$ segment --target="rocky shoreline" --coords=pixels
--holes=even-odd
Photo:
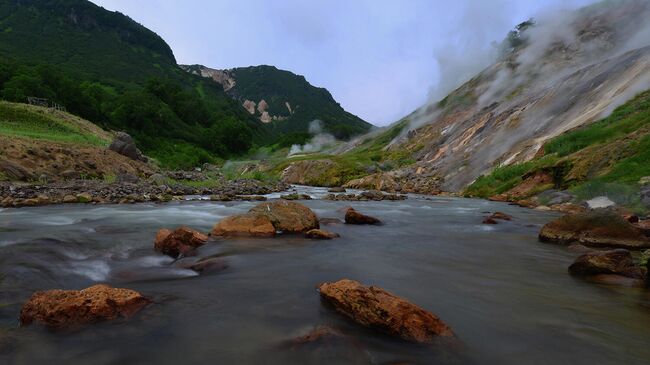
[[[210,196],[211,200],[225,201],[236,200],[263,200],[262,195],[285,191],[290,188],[289,184],[278,182],[262,182],[250,179],[239,179],[241,180],[224,181],[217,185],[208,187],[197,187],[181,184],[159,185],[152,182],[107,182],[99,180],[73,180],[62,182],[44,183],[22,183],[0,182],[0,207],[6,208],[15,207],[37,206],[66,203],[123,204],[145,202],[166,202],[174,200],[182,200],[187,196],[197,195]]]

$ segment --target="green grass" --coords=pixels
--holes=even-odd
[[[107,146],[109,141],[91,133],[83,130],[72,123],[48,112],[47,109],[5,102],[0,102],[0,134],[13,137],[18,137],[78,144],[100,146]]]
[[[489,175],[482,176],[466,189],[465,196],[488,197],[508,191],[520,183],[524,175],[545,168],[551,168],[557,180],[577,196],[578,200],[584,201],[600,196],[606,196],[618,204],[640,214],[646,214],[649,210],[640,203],[638,183],[642,177],[650,176],[650,91],[645,91],[618,108],[608,117],[594,123],[566,133],[547,142],[544,147],[546,156],[528,162],[497,168]],[[599,155],[600,150],[617,151],[604,156]],[[588,172],[581,174],[581,169]],[[577,179],[574,176],[584,176]]]
[[[550,155],[541,159],[505,166],[495,168],[490,174],[481,176],[465,190],[464,195],[474,197],[481,197],[486,198],[495,195],[503,193],[513,188],[523,181],[522,177],[530,172],[543,168],[553,166],[558,160],[556,156]]]
[[[590,146],[604,143],[621,138],[649,124],[650,124],[650,91],[646,91],[638,95],[632,100],[618,108],[608,117],[597,122],[573,131],[568,132],[546,143],[544,147],[545,153],[550,154],[555,153],[561,156],[566,156]]]

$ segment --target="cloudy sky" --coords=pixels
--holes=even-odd
[[[522,21],[541,13],[573,8],[589,3],[594,0],[272,0],[91,0],[107,9],[120,11],[161,35],[171,46],[179,63],[204,65],[215,68],[228,68],[253,65],[268,64],[303,75],[314,85],[327,88],[345,109],[376,125],[386,125],[411,112],[431,98],[440,98],[462,81],[489,64],[493,49],[492,42],[501,40],[509,30]]]

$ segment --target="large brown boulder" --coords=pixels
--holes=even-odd
[[[540,232],[539,239],[544,242],[551,242],[563,244],[569,244],[577,242],[586,246],[597,247],[617,247],[631,249],[638,249],[650,247],[650,241],[641,230],[630,223],[615,212],[604,209],[599,209],[582,213],[567,215],[557,219],[545,225]]]
[[[348,208],[345,214],[345,224],[368,225],[375,225],[382,224],[380,220],[376,218],[362,214],[358,212],[352,208]]]
[[[409,341],[424,343],[431,343],[436,336],[450,337],[454,335],[452,330],[436,316],[411,303],[380,288],[371,286],[367,287],[353,280],[344,279],[333,283],[324,283],[319,286],[320,296],[332,305],[339,312],[360,324]]]
[[[152,301],[133,290],[118,288],[114,288],[104,285],[96,285],[79,291],[75,290],[52,290],[36,292],[23,306],[20,315],[20,325],[28,325],[35,322],[51,328],[66,328],[75,327],[86,324],[115,319],[119,317],[130,317]]]
[[[170,256],[176,258],[182,255],[185,256],[189,255],[197,248],[205,244],[208,240],[207,236],[199,232],[186,227],[181,227],[173,231],[166,229],[162,229],[158,231],[154,244],[155,250],[162,253]]]
[[[214,236],[231,237],[239,237],[243,236],[254,237],[272,237],[276,234],[276,230],[268,217],[260,215],[250,214],[244,214],[242,215],[236,215],[225,218],[216,224],[212,230],[211,234]]]
[[[306,232],[310,230],[320,228],[319,222],[315,213],[307,207],[299,203],[288,201],[276,201],[259,204],[250,210],[249,214],[265,216],[271,221],[276,230],[288,233],[299,233]]]
[[[617,249],[608,251],[592,251],[584,254],[577,258],[575,262],[569,267],[570,274],[588,276],[606,274],[610,274],[623,276],[631,278],[644,280],[646,277],[646,269],[636,265],[630,251],[623,249]]]
[[[132,137],[128,134],[124,132],[118,132],[109,147],[109,151],[110,150],[134,160],[138,161],[147,162],[147,159],[136,146],[135,142]]]

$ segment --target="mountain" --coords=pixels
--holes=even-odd
[[[0,96],[5,100],[25,103],[28,97],[39,97],[64,106],[69,111],[108,129],[124,130],[131,134],[146,153],[167,167],[192,167],[205,162],[215,162],[215,157],[226,158],[246,152],[252,146],[266,143],[275,137],[261,123],[224,92],[222,86],[208,79],[189,74],[179,67],[169,46],[156,34],[119,12],[111,12],[84,0],[0,0]]]
[[[326,89],[313,86],[303,76],[271,66],[264,65],[221,70],[213,69],[200,65],[181,66],[190,73],[209,78],[222,85],[225,92],[240,103],[249,113],[267,125],[270,130],[280,133],[308,132],[310,123],[315,120],[321,120],[325,131],[329,132],[339,139],[346,139],[366,132],[373,126],[358,117],[344,110]]]
[[[322,166],[315,168],[312,160],[310,169],[317,172],[314,181],[329,181],[359,188],[376,188],[428,193],[453,192],[485,197],[505,193],[526,181],[534,187],[526,197],[548,189],[579,189],[587,182],[596,180],[621,184],[618,190],[639,191],[638,174],[650,174],[649,168],[643,147],[647,119],[647,93],[632,101],[636,95],[650,88],[650,21],[650,3],[643,0],[602,1],[575,11],[527,21],[521,24],[506,37],[500,47],[501,53],[496,62],[459,87],[442,100],[430,102],[391,126],[358,139],[321,161]],[[540,168],[546,173],[542,184],[535,185],[531,179]],[[308,162],[295,162],[293,168],[297,171]],[[577,144],[568,153],[560,146]],[[582,139],[586,136],[598,135],[600,139]],[[622,178],[606,177],[615,172]],[[599,148],[603,148],[604,154],[599,160]],[[623,176],[626,169],[634,170]]]

